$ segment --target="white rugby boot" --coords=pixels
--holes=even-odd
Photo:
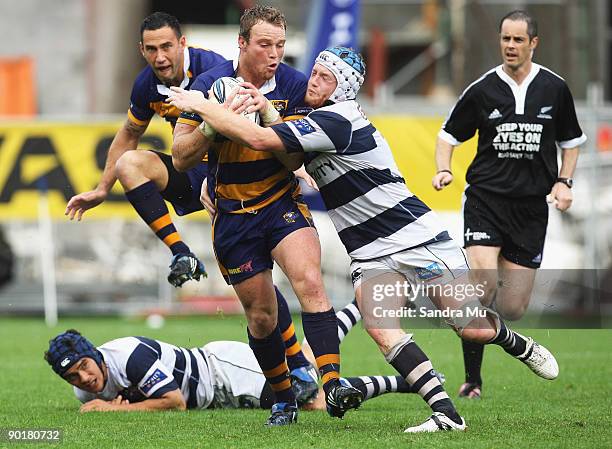
[[[415,433],[447,431],[464,431],[467,427],[464,419],[461,417],[461,423],[457,423],[455,422],[443,413],[439,412],[434,412],[425,422],[418,426],[410,427],[404,430],[404,433]]]
[[[537,375],[545,379],[552,380],[558,377],[559,371],[558,363],[555,358],[549,350],[535,342],[530,336],[527,340],[526,349],[524,353],[516,357],[524,363]]]

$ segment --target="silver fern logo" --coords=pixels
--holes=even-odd
[[[546,119],[552,119],[552,116],[549,114],[548,113],[552,110],[552,106],[545,106],[540,109],[540,112],[537,116],[537,118]]]

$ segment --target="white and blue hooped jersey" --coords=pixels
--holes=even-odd
[[[369,260],[426,244],[450,238],[437,216],[409,190],[395,162],[387,141],[365,116],[357,102],[352,100],[323,107],[312,112],[302,119],[286,122],[272,127],[283,142],[288,152],[305,152],[305,165],[308,172],[316,181],[330,217],[349,255],[355,260]]]
[[[104,390],[96,395],[84,391],[74,387],[75,394],[82,403],[98,398],[109,401],[128,390],[136,388],[139,394],[145,398],[158,398],[167,392],[180,389],[188,409],[207,408],[213,400],[214,392],[207,354],[205,348],[187,349],[144,337],[125,337],[110,341],[97,348],[102,354],[108,369],[108,377]]]

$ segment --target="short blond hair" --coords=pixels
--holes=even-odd
[[[284,14],[276,8],[269,6],[257,5],[244,11],[240,19],[240,28],[239,35],[249,42],[250,36],[250,32],[253,26],[260,22],[269,23],[273,25],[279,26],[286,30],[287,26]]]

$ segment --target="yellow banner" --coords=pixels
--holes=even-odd
[[[0,122],[0,218],[5,219],[17,218],[28,219],[37,218],[39,191],[47,191],[52,217],[57,218],[63,217],[67,202],[73,195],[94,189],[99,181],[105,163],[107,151],[118,129],[123,125],[123,121],[115,121],[88,123],[61,123],[33,121],[29,122]],[[84,218],[137,217],[126,199],[118,181],[105,203],[85,213]],[[139,148],[162,150],[170,148],[172,136],[170,126],[161,120],[153,120],[141,140]]]
[[[94,189],[99,181],[104,165],[108,148],[116,132],[122,125],[122,121],[113,121],[89,123],[32,122],[0,122],[0,219],[36,219],[38,212],[39,191],[47,191],[52,218],[63,218],[67,202],[73,195]],[[455,151],[453,166],[456,181],[442,192],[435,192],[431,186],[431,178],[435,172],[434,157],[435,138],[443,119],[403,116],[375,116],[372,121],[389,142],[398,165],[403,174],[410,189],[434,209],[447,210],[459,210],[464,186],[464,174],[475,152],[475,138]],[[117,183],[105,203],[85,213],[85,219],[101,219],[115,217],[135,218],[136,214],[125,199],[121,186]],[[144,149],[167,150],[171,145],[171,130],[167,123],[161,120],[153,120],[138,147]]]
[[[472,138],[455,149],[452,161],[452,169],[454,180],[449,186],[439,192],[433,189],[431,181],[435,173],[435,144],[439,130],[443,122],[443,118],[390,115],[382,115],[370,117],[375,127],[381,132],[388,142],[391,148],[398,166],[403,175],[409,189],[429,206],[432,210],[457,211],[461,209],[462,194],[465,188],[465,174],[476,152],[477,138]]]

